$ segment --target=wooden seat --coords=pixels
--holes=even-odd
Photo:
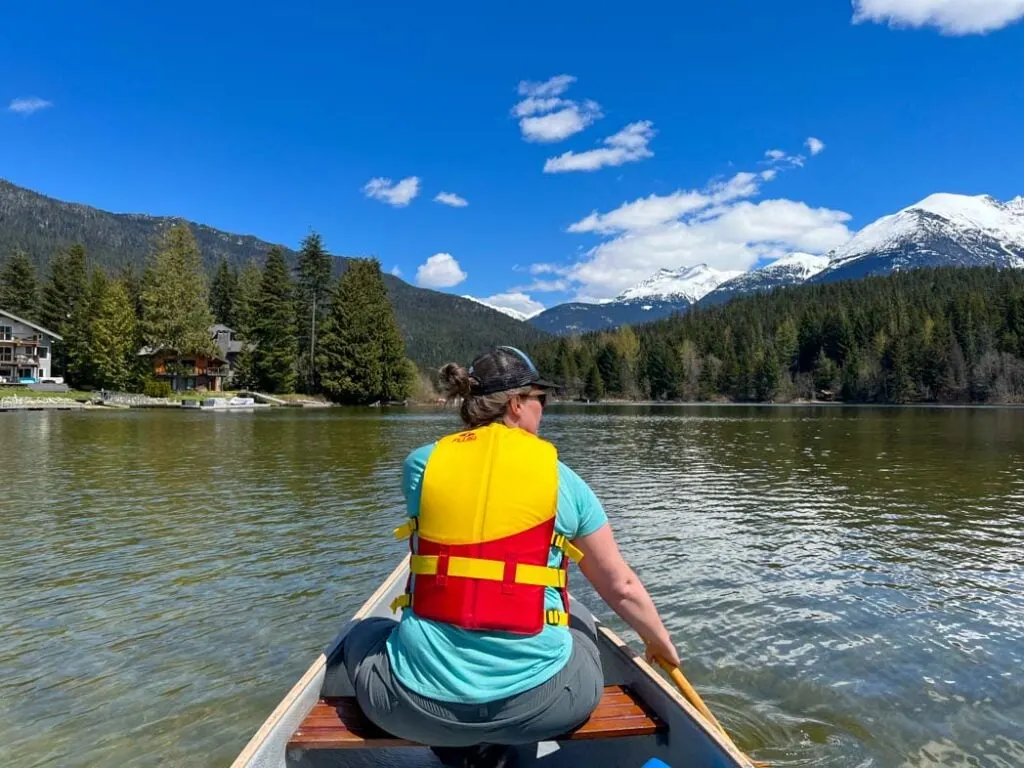
[[[365,717],[354,697],[321,698],[289,741],[288,748],[317,749],[364,749],[391,747],[420,746],[412,742],[395,737],[379,729]],[[580,740],[616,738],[656,734],[666,730],[665,725],[627,688],[620,686],[606,686],[598,706],[586,722],[572,731],[553,740]]]

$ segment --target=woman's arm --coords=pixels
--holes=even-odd
[[[580,569],[604,601],[641,636],[646,646],[646,656],[651,662],[656,656],[677,667],[680,663],[678,654],[650,596],[637,576],[622,557],[609,524],[605,524],[592,533],[578,538],[572,542],[583,552]]]

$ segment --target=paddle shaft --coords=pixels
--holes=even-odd
[[[668,673],[672,680],[683,695],[709,722],[719,730],[724,737],[736,750],[740,751],[724,728],[703,701],[697,692],[685,677],[680,668],[672,665],[658,657],[657,663]],[[762,765],[757,762],[753,765]]]

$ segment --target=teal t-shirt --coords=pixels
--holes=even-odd
[[[567,663],[573,647],[568,628],[548,625],[536,636],[466,630],[416,616],[412,610],[405,610],[398,627],[387,641],[387,651],[394,674],[403,685],[422,696],[445,702],[482,703],[515,695],[547,681]],[[606,514],[593,491],[574,471],[558,461],[558,496],[555,530],[571,540],[594,532],[607,522]],[[409,517],[418,516],[423,475],[434,444],[414,450],[406,459],[403,470],[403,490]],[[547,588],[546,608],[563,609],[562,601],[558,590]],[[559,566],[561,556],[554,549],[548,565]]]

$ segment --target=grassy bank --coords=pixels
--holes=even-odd
[[[65,392],[39,391],[32,390],[25,386],[0,386],[0,399],[12,397],[39,399],[64,399],[80,401],[91,399],[93,393],[82,391],[72,390]]]

